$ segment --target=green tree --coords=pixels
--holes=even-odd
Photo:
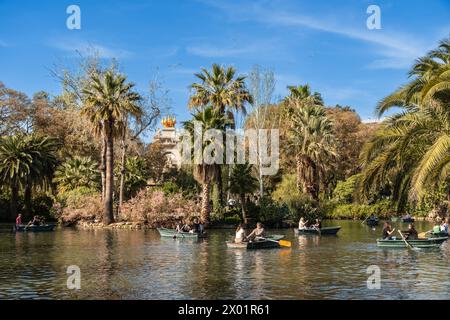
[[[246,200],[246,195],[254,192],[258,187],[258,180],[252,175],[253,166],[248,163],[243,164],[237,164],[233,167],[230,178],[230,189],[231,193],[239,196],[241,206],[242,218],[245,224],[247,223]]]
[[[126,128],[125,123],[122,121],[127,118],[125,114],[136,116],[142,113],[139,103],[142,97],[133,90],[134,84],[128,83],[125,76],[116,72],[115,70],[110,70],[100,73],[92,73],[89,81],[82,91],[84,106],[81,113],[87,115],[94,127],[97,134],[105,139],[106,143],[106,167],[104,209],[104,223],[107,224],[114,222],[113,207],[114,183],[114,141]]]
[[[54,183],[56,183],[59,191],[64,193],[81,187],[85,187],[92,190],[98,190],[100,185],[100,173],[98,169],[98,163],[89,157],[85,157],[75,156],[75,157],[68,159],[58,167],[55,173]]]

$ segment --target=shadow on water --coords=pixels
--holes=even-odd
[[[438,249],[414,251],[403,249],[382,249],[377,247],[375,240],[381,233],[381,225],[374,229],[353,221],[327,221],[328,225],[341,225],[342,229],[337,236],[308,235],[296,237],[291,229],[273,231],[286,234],[286,239],[293,242],[293,248],[249,251],[227,248],[225,242],[233,235],[231,230],[211,230],[207,240],[161,238],[155,230],[142,231],[110,230],[79,231],[68,229],[47,233],[13,233],[5,227],[0,230],[0,298],[55,299],[322,299],[449,299],[450,246],[447,241]],[[71,265],[78,265],[81,271],[81,290],[67,290],[67,268]],[[372,265],[379,266],[381,273],[381,290],[371,290],[367,288],[367,268]],[[419,222],[416,227],[420,230],[430,230],[427,222]],[[396,224],[397,228],[406,228],[406,224]]]

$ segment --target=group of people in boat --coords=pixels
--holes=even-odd
[[[262,223],[261,222],[257,222],[255,230],[254,228],[251,233],[247,235],[246,228],[246,224],[242,223],[239,224],[236,230],[236,232],[234,242],[237,243],[256,241],[264,240],[266,236],[266,234]]]
[[[434,227],[431,231],[427,233],[448,235],[448,230],[449,222],[448,218],[442,221],[441,223],[437,222],[434,223]],[[402,231],[401,232],[404,236],[406,240],[416,240],[420,238],[417,231],[415,228],[414,223],[410,223],[408,226],[408,230]],[[389,222],[385,222],[382,233],[382,238],[385,240],[392,240],[395,230]]]
[[[322,227],[322,224],[320,219],[315,219],[314,222],[310,222],[302,217],[301,217],[299,221],[298,229],[300,230],[311,229],[319,229],[319,231]]]
[[[188,223],[184,223],[181,221],[177,224],[176,229],[177,232],[185,232],[202,234],[205,232],[204,227],[204,225],[196,218],[194,218],[192,222],[193,223],[186,222]]]
[[[39,226],[46,225],[46,222],[44,217],[42,216],[35,215],[32,220],[31,220],[26,224],[27,228],[29,226]],[[18,215],[15,222],[16,226],[20,226],[24,225],[23,222],[22,218],[22,214],[18,214]]]

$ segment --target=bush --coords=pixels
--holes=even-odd
[[[391,217],[391,216],[395,215],[395,210],[393,210],[391,203],[387,200],[383,200],[370,205],[364,204],[339,204],[333,207],[326,215],[328,218],[339,219],[364,219],[373,214],[382,219],[386,219]]]
[[[54,216],[65,223],[73,223],[80,220],[101,220],[103,211],[103,203],[97,191],[86,187],[81,187],[70,191],[58,194],[57,200],[52,209]]]
[[[339,204],[345,204],[352,203],[354,200],[354,195],[357,185],[360,174],[350,176],[347,180],[338,182],[333,192],[333,201]]]
[[[281,224],[282,220],[286,219],[289,215],[289,211],[287,207],[280,204],[274,201],[269,197],[263,197],[260,201],[260,207],[258,220],[264,224],[268,226],[278,226]]]
[[[153,227],[156,227],[162,225],[173,226],[181,219],[190,220],[194,217],[197,217],[200,210],[200,206],[192,200],[185,199],[181,193],[176,193],[167,195],[161,190],[141,190],[137,195],[137,196],[124,203],[122,207],[120,219],[126,221],[141,222],[146,223]]]

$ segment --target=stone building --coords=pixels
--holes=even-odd
[[[158,130],[154,137],[153,141],[159,143],[162,147],[164,151],[164,155],[166,156],[166,163],[167,167],[174,167],[181,168],[181,157],[180,152],[177,147],[179,141],[179,137],[177,131],[175,127],[176,121],[174,117],[165,117],[162,121],[163,128]]]

